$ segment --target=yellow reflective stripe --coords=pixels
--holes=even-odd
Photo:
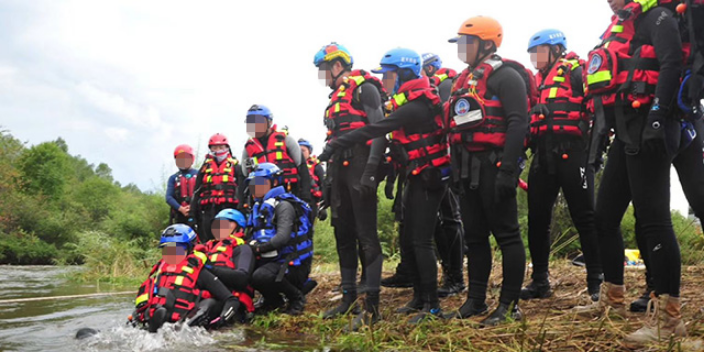
[[[206,183],[211,183],[212,181],[212,176],[210,175],[208,175],[206,179]]]
[[[274,145],[277,146],[283,146],[284,144],[284,142],[275,142]]]
[[[344,97],[346,94],[347,93],[343,90],[341,90],[338,94],[337,96],[340,97]]]
[[[182,276],[178,276],[175,280],[174,284],[177,286],[182,286],[183,284],[184,277]]]
[[[279,151],[277,151],[276,154],[276,159],[278,160],[282,160],[283,158],[283,153]]]
[[[238,237],[236,237],[235,240],[236,244],[238,245],[242,245],[246,242],[244,240]]]
[[[357,86],[361,85],[365,80],[366,79],[362,76],[353,76],[349,78],[352,78],[354,80]]]
[[[579,61],[577,60],[566,60],[567,63],[571,65],[571,70],[573,70],[580,66]]]
[[[619,33],[623,32],[623,26],[621,25],[614,25],[611,30],[612,33]]]
[[[442,82],[449,77],[448,76],[447,74],[442,74],[440,75],[435,75],[438,79],[439,77],[440,82]]]
[[[193,269],[192,268],[187,266],[183,266],[182,269],[182,271],[186,272],[190,274],[193,273]]]
[[[228,174],[224,174],[222,177],[222,181],[223,183],[227,183],[229,180],[229,176]]]
[[[642,12],[645,12],[656,6],[657,6],[658,1],[656,0],[634,0],[634,2],[640,4],[642,9]]]
[[[225,246],[219,246],[216,250],[220,252],[225,252],[227,249],[227,247]]]
[[[406,103],[407,101],[405,94],[397,94],[395,95],[394,96],[394,100],[399,107]]]
[[[608,81],[612,79],[612,76],[610,71],[600,71],[593,74],[588,75],[587,78],[587,84],[590,85],[601,82]]]
[[[216,262],[217,260],[218,255],[217,253],[212,255],[211,254],[210,261],[212,262]]]
[[[207,256],[203,253],[198,251],[194,251],[193,253],[195,257],[196,257],[201,260],[202,264],[203,263],[207,262]]]
[[[146,302],[148,299],[148,292],[137,297],[135,301],[135,306],[137,306],[144,302]]]
[[[336,103],[334,108],[334,112],[336,112],[336,113],[340,111],[340,103]]]
[[[563,77],[554,77],[553,80],[555,82],[564,82],[565,80],[565,78]]]
[[[554,88],[550,88],[549,94],[548,98],[554,98],[556,97],[558,88],[556,87],[552,87]]]

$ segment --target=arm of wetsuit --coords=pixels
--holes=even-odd
[[[245,178],[248,177],[248,173],[247,166],[250,161],[249,160],[249,156],[246,150],[246,149],[243,148],[241,161],[241,165],[240,169],[242,174]]]
[[[276,222],[275,226],[276,230],[276,234],[269,242],[262,244],[259,248],[259,253],[265,253],[273,250],[277,250],[285,246],[290,239],[291,233],[293,230],[296,214],[296,212],[292,204],[286,201],[280,201],[275,208],[275,214],[274,218]]]
[[[524,151],[524,142],[527,135],[528,127],[528,117],[527,96],[525,84],[520,74],[514,69],[506,68],[498,71],[489,78],[489,82],[487,83],[492,91],[497,92],[504,110],[507,124],[506,141],[504,146],[501,169],[517,176],[519,172],[518,167],[518,159]]]
[[[572,91],[573,91],[573,96],[579,97],[584,95],[584,87],[582,75],[582,67],[578,66],[572,70],[570,79]]]
[[[385,135],[390,132],[397,130],[405,126],[413,126],[424,122],[428,117],[432,116],[429,110],[427,103],[415,100],[405,104],[391,114],[387,117],[374,123],[345,134],[335,139],[330,142],[331,146],[337,149],[350,147],[355,144],[359,143]]]
[[[202,182],[204,175],[203,169],[202,165],[197,175],[194,187],[194,193],[190,205],[190,210],[189,214],[192,219],[197,219],[201,191],[200,190],[202,186]]]
[[[289,154],[297,166],[299,178],[298,194],[295,195],[306,202],[311,202],[311,178],[307,166],[307,164],[304,159],[298,143],[295,138],[287,135],[285,140]]]
[[[213,297],[220,301],[223,301],[233,296],[232,295],[231,291],[211,272],[207,269],[203,268],[201,271],[197,280],[196,284],[198,288],[209,291]]]
[[[223,267],[213,267],[209,269],[214,274],[224,283],[230,288],[240,291],[245,290],[249,284],[254,265],[254,255],[250,246],[245,245],[241,245],[234,248],[231,260],[236,268],[234,269]]]
[[[447,102],[451,94],[452,86],[452,80],[448,78],[449,79],[446,79],[440,84],[438,88],[438,92],[442,102]]]
[[[364,83],[359,88],[359,99],[367,116],[370,125],[386,119],[384,117],[383,104],[379,90],[370,83]],[[386,148],[386,139],[381,136],[377,136],[372,142],[369,156],[367,162],[368,167],[372,168],[376,168],[380,161]],[[367,142],[365,141],[360,141],[360,143]]]
[[[173,209],[177,211],[181,206],[175,198],[173,197],[175,181],[176,179],[176,175],[171,175],[168,180],[166,193],[165,198],[167,204]]]
[[[655,91],[655,99],[662,106],[668,109],[674,106],[674,100],[679,89],[682,69],[682,44],[678,24],[671,11],[659,6],[655,11],[649,11],[642,24],[647,37],[654,47],[657,58],[660,68],[658,80]]]

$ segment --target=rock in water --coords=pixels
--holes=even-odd
[[[81,340],[79,339],[84,339],[92,336],[98,334],[99,331],[91,328],[81,328],[81,329],[77,331],[75,338]]]

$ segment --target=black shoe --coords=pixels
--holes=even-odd
[[[415,295],[414,295],[413,299],[404,306],[396,310],[396,313],[401,314],[411,314],[416,313],[423,308],[423,303],[419,297]]]
[[[361,327],[365,326],[371,326],[380,320],[378,314],[375,314],[365,311],[357,314],[350,324],[344,328],[343,327],[343,332],[357,332]]]
[[[342,301],[339,305],[327,311],[323,315],[323,319],[331,319],[336,317],[342,315],[350,313],[355,314],[360,314],[360,308],[356,303],[357,297],[356,293],[352,294],[349,293],[343,296]]]
[[[550,287],[549,281],[547,279],[543,281],[538,281],[534,280],[527,286],[521,290],[520,295],[520,299],[526,300],[535,299],[539,299],[548,298],[552,296],[552,291]]]
[[[310,293],[318,285],[317,281],[312,279],[308,279],[303,285],[302,291],[303,295],[306,295]]]
[[[261,297],[255,304],[255,313],[258,314],[268,314],[268,313],[284,307],[285,303],[283,298],[278,294],[268,299]]]
[[[413,287],[413,283],[410,277],[396,274],[392,276],[381,280],[381,286],[385,287],[396,288],[408,288]]]
[[[165,322],[167,318],[166,316],[167,312],[166,308],[160,307],[155,310],[148,322],[148,331],[151,333],[156,333],[158,329],[162,327]]]
[[[630,304],[630,311],[633,312],[646,312],[648,303],[651,297],[650,296],[651,292],[648,287],[642,296],[641,296]]]
[[[360,282],[357,286],[357,293],[361,295],[362,294],[366,293],[368,289],[365,283]]]
[[[305,296],[301,295],[293,298],[290,298],[288,303],[288,307],[286,311],[285,310],[285,314],[294,316],[302,314],[304,310],[306,301]]]
[[[450,279],[446,277],[443,280],[442,286],[438,288],[438,297],[442,298],[449,297],[456,295],[460,293],[465,290],[465,286],[462,281],[458,282],[455,280]]]
[[[463,304],[458,311],[455,311],[444,315],[443,317],[446,319],[454,319],[452,318],[461,319],[465,319],[470,317],[484,314],[488,311],[488,307],[483,300],[470,299],[468,298]]]
[[[517,305],[510,306],[505,304],[500,304],[492,314],[480,322],[480,326],[484,327],[489,326],[495,326],[505,322],[509,321],[509,319],[517,321],[522,319],[522,314],[520,310]]]
[[[409,324],[418,324],[425,321],[429,320],[443,317],[442,311],[440,307],[431,308],[431,304],[425,304],[422,310],[408,321]]]

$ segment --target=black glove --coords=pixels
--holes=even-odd
[[[322,152],[318,157],[318,159],[322,162],[328,162],[332,155],[334,151],[334,146],[333,148],[329,142],[328,144],[326,144]]]
[[[269,252],[275,249],[271,244],[270,242],[263,243],[261,242],[255,241],[251,241],[249,244],[253,251],[258,254],[265,253]]]
[[[497,174],[495,182],[495,202],[499,202],[515,197],[517,193],[516,189],[518,182],[518,177],[513,173],[504,169],[500,169]]]
[[[667,152],[666,143],[666,134],[667,112],[663,109],[655,105],[648,115],[646,121],[643,131],[641,144],[643,149],[648,152],[656,154],[664,154]]]
[[[324,208],[322,209],[320,209],[318,213],[318,218],[320,221],[324,221],[328,218],[328,214],[326,209]]]
[[[224,302],[223,308],[220,314],[220,323],[223,324],[232,322],[240,305],[240,300],[236,297],[232,296]]]
[[[541,114],[548,118],[550,111],[545,104],[537,104],[531,109],[530,114],[533,115],[541,115]]]
[[[360,180],[360,185],[355,187],[361,194],[363,198],[368,198],[376,195],[376,192],[378,184],[376,178],[376,165],[370,164],[366,164],[364,172]]]
[[[387,182],[384,189],[386,198],[393,201],[394,197],[395,183],[393,182],[388,182],[387,180]]]

